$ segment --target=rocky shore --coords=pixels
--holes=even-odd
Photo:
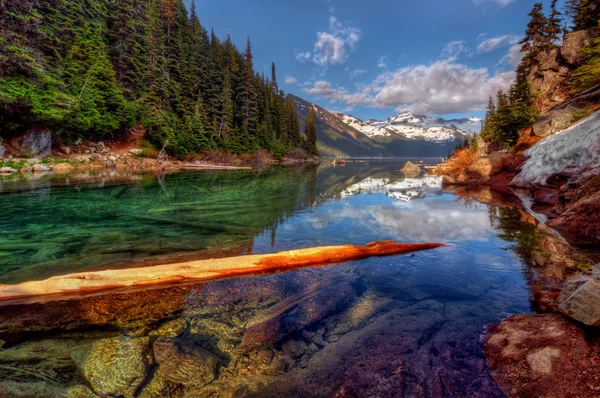
[[[170,158],[163,152],[158,151],[143,140],[143,134],[133,132],[124,139],[109,141],[92,141],[79,139],[68,145],[52,142],[52,136],[49,130],[39,130],[31,130],[5,141],[0,136],[0,175],[9,176],[19,173],[23,175],[46,174],[68,174],[75,171],[102,170],[173,172],[192,165],[223,165],[235,167],[262,167],[277,163],[289,165],[305,163],[319,163],[319,158],[308,158],[286,157],[280,160],[273,159],[265,150],[252,155],[233,155],[217,152],[202,154],[188,161]]]
[[[524,152],[499,151],[482,141],[476,154],[461,167],[450,164],[440,166],[437,171],[442,174],[445,187],[460,196],[496,205],[516,206],[538,231],[534,240],[526,243],[537,247],[527,261],[532,273],[531,286],[537,315],[515,315],[487,329],[484,340],[486,358],[496,380],[504,392],[511,397],[599,397],[600,391],[600,265],[592,266],[599,258],[593,249],[600,241],[600,111],[561,131],[540,140]]]

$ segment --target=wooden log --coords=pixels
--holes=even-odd
[[[27,282],[15,285],[0,285],[0,304],[9,304],[20,302],[37,302],[63,299],[67,296],[79,296],[125,289],[136,289],[213,280],[231,277],[295,269],[300,267],[330,265],[375,256],[387,256],[435,248],[444,245],[439,243],[413,244],[397,243],[393,241],[380,241],[361,246],[346,245],[342,246],[330,246],[300,249],[272,254],[253,255],[196,261],[147,267],[110,270],[93,272],[86,272],[54,277],[44,280]]]
[[[185,164],[179,168],[182,170],[252,170],[252,167],[225,166],[220,165],[200,164]]]

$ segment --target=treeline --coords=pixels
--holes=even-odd
[[[534,123],[538,116],[533,104],[534,95],[528,83],[527,78],[538,54],[557,48],[567,32],[581,30],[599,26],[600,20],[600,0],[570,0],[565,4],[563,12],[570,18],[572,25],[569,29],[557,7],[557,0],[552,0],[549,16],[544,15],[542,3],[535,3],[532,10],[529,14],[530,18],[525,35],[521,42],[521,51],[524,55],[522,60],[516,71],[516,78],[508,93],[501,91],[497,93],[496,98],[490,97],[481,136],[487,141],[495,141],[505,147],[511,147],[518,141],[518,129],[530,126]],[[572,74],[572,81],[574,88],[574,92],[580,92],[600,83],[600,39],[593,39],[588,47],[583,50],[583,64]]]
[[[236,153],[254,152],[264,147],[278,158],[293,149],[299,148],[316,155],[316,135],[309,131],[309,140],[302,132],[293,104],[278,87],[274,63],[269,77],[255,72],[250,38],[243,52],[239,51],[228,36],[224,41],[201,25],[193,0],[189,13],[181,0],[5,0],[0,15],[0,128],[3,135],[20,132],[32,127],[48,127],[62,139],[118,137],[137,125],[143,126],[150,141],[159,147],[167,143],[167,151],[182,158],[211,148]]]

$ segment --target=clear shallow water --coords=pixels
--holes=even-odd
[[[138,342],[149,359],[132,389],[139,396],[456,396],[502,396],[487,368],[479,340],[485,326],[515,313],[530,312],[529,270],[525,262],[537,240],[535,228],[522,221],[523,214],[516,209],[499,209],[463,200],[442,190],[437,176],[406,178],[398,171],[405,161],[349,162],[345,167],[274,169],[267,172],[185,173],[164,176],[103,176],[90,185],[75,179],[37,182],[33,191],[30,182],[3,182],[0,200],[0,282],[11,283],[81,270],[132,265],[151,255],[160,262],[184,258],[271,252],[327,244],[360,244],[386,239],[409,242],[445,242],[445,247],[412,255],[371,259],[332,266],[128,294],[115,294],[74,301],[0,308],[0,339],[7,341],[0,353],[0,391],[9,396],[26,387],[45,397],[90,386],[99,394],[116,383],[104,370],[109,366],[124,374],[134,372],[132,363],[97,362],[82,366],[78,348],[97,340],[115,347],[110,338]],[[180,349],[175,356],[180,369],[190,365],[190,350],[200,347],[218,363],[212,383],[177,378],[161,360],[159,336]],[[88,358],[109,358],[111,354],[100,349]]]

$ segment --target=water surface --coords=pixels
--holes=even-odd
[[[113,268],[135,264],[276,251],[330,244],[365,244],[371,241],[390,239],[403,242],[444,242],[443,248],[403,256],[376,258],[325,267],[124,294],[114,294],[64,302],[0,308],[0,338],[6,341],[0,356],[0,392],[18,397],[18,391],[50,396],[89,387],[101,391],[73,360],[78,347],[108,338],[143,339],[149,357],[160,335],[179,346],[201,347],[219,362],[214,381],[207,384],[180,379],[151,359],[134,394],[142,396],[329,396],[486,397],[502,396],[485,363],[480,338],[485,326],[513,314],[531,311],[531,273],[526,263],[539,234],[519,209],[493,207],[443,192],[439,177],[425,175],[409,178],[399,172],[405,160],[385,161],[368,160],[349,163],[342,167],[275,168],[261,172],[198,172],[167,175],[97,175],[91,184],[84,178],[3,181],[0,202],[0,283],[14,283],[89,269]],[[99,363],[94,371],[111,384]]]

